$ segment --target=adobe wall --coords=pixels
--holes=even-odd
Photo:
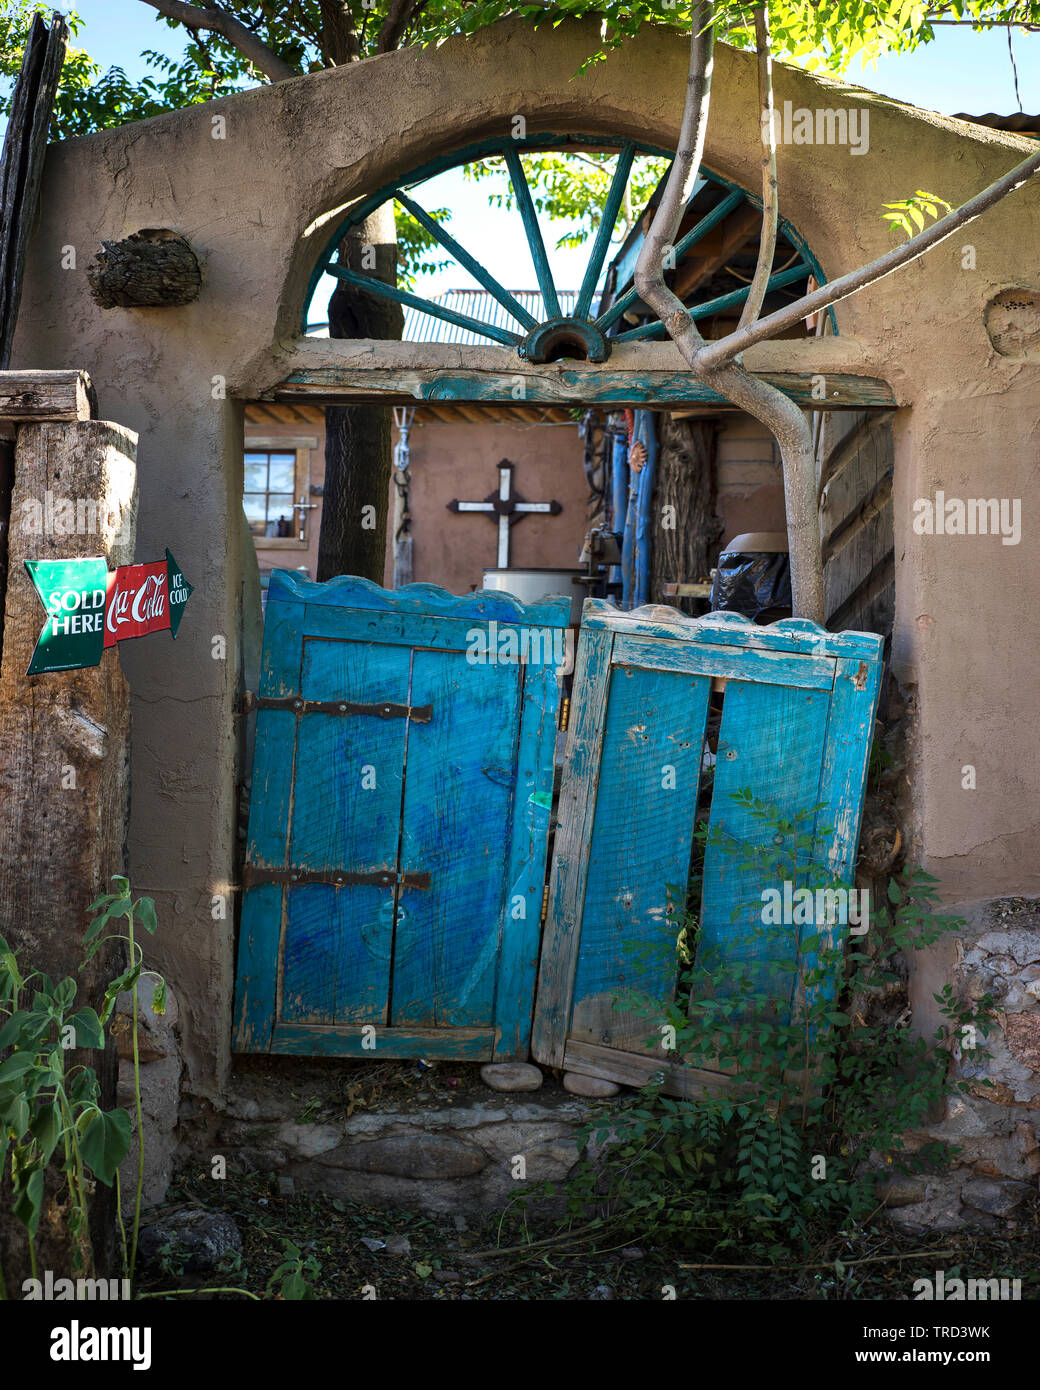
[[[31,247],[13,367],[86,367],[97,385],[102,415],[139,433],[139,559],[173,550],[196,591],[177,643],[129,643],[122,657],[134,698],[131,870],[136,889],[155,895],[161,916],[156,954],[179,996],[189,1087],[218,1094],[227,1075],[233,915],[218,916],[231,888],[243,595],[256,593],[241,541],[241,399],[258,397],[303,358],[346,349],[297,345],[305,283],[331,228],[312,224],[387,180],[481,136],[507,133],[517,113],[535,130],[589,130],[675,142],[686,75],[686,43],[668,32],[649,32],[577,79],[573,75],[597,39],[595,25],[532,29],[520,23],[433,49],[392,54],[54,146],[48,151],[41,218]],[[891,382],[904,408],[896,419],[897,674],[919,692],[920,730],[914,786],[919,854],[954,896],[1040,893],[1040,830],[1035,809],[1040,753],[1031,712],[1040,607],[1040,568],[1027,560],[1038,521],[1033,487],[1040,404],[1036,389],[1040,335],[1033,329],[1020,356],[999,356],[983,324],[986,305],[1001,288],[1040,285],[1037,244],[1040,184],[1033,183],[915,266],[855,297],[839,310],[842,352]],[[781,212],[799,227],[831,279],[891,245],[880,204],[923,187],[959,203],[1017,162],[1030,142],[919,112],[779,68],[777,100],[808,108],[855,105],[870,110],[870,152],[856,157],[843,145],[780,147]],[[100,311],[89,297],[85,272],[98,240],[163,226],[184,233],[204,261],[200,300],[183,308]],[[750,57],[724,48],[717,53],[708,163],[749,188],[757,185],[757,87]],[[1004,547],[999,538],[918,537],[912,530],[912,502],[941,486],[951,495],[1021,497],[1023,542]],[[611,366],[639,360],[681,368],[673,347],[616,353]],[[458,348],[456,360],[510,365],[508,350]],[[749,351],[748,367],[784,360],[794,344]],[[977,790],[961,791],[961,768],[977,767]],[[974,246],[974,269],[961,268],[965,244]]]

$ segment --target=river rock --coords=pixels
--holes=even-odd
[[[543,1074],[539,1068],[533,1064],[521,1062],[486,1063],[481,1069],[480,1075],[483,1082],[492,1089],[501,1092],[517,1092],[538,1090],[543,1083]]]

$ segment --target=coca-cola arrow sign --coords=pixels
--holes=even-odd
[[[122,640],[168,629],[176,638],[185,605],[193,589],[185,579],[169,549],[163,562],[123,566],[109,573],[104,556],[79,559],[24,561],[31,579],[48,615],[28,668],[27,675],[97,666],[104,650]]]

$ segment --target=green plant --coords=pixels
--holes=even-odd
[[[703,939],[696,914],[682,911],[681,897],[668,925],[666,947],[675,957],[677,988],[671,1004],[631,995],[614,1003],[652,1021],[646,1044],[660,1055],[663,1037],[671,1044],[666,1060],[716,1075],[719,1083],[697,1100],[663,1094],[664,1073],[623,1108],[597,1118],[585,1132],[601,1148],[596,1160],[581,1163],[566,1187],[570,1219],[597,1209],[614,1227],[681,1243],[707,1238],[716,1253],[738,1248],[772,1261],[811,1246],[815,1237],[839,1223],[863,1223],[879,1209],[878,1171],[920,1172],[946,1161],[952,1150],[935,1142],[907,1151],[903,1135],[926,1121],[929,1110],[950,1088],[965,1089],[968,1083],[948,1080],[944,1048],[955,1042],[970,1057],[985,1033],[992,999],[963,1004],[948,985],[935,998],[948,1023],[932,1041],[917,1036],[887,1002],[900,988],[899,957],[961,927],[962,920],[938,913],[935,880],[919,869],[907,869],[887,883],[887,897],[851,939],[834,912],[803,922],[773,924],[763,906],[765,890],[784,883],[812,894],[803,906],[836,908],[841,898],[818,898],[816,891],[842,888],[814,858],[828,827],[817,827],[820,805],[787,817],[746,790],[732,796],[749,838],[700,827],[698,840],[727,856],[735,878],[750,894],[737,908],[723,949]]]
[[[287,1239],[283,1239],[284,1260],[271,1274],[266,1287],[269,1294],[274,1291],[285,1301],[311,1301],[317,1297],[312,1281],[320,1275],[321,1269],[320,1263],[314,1255],[304,1255],[300,1249]]]
[[[67,1053],[71,1048],[98,1049],[104,1046],[103,1020],[91,1006],[75,1007],[77,984],[71,977],[56,983],[40,971],[21,976],[14,951],[0,936],[0,1014],[6,1018],[0,1031],[0,1049],[13,1049],[0,1066],[0,1182],[4,1179],[8,1156],[14,1213],[27,1232],[31,1269],[36,1276],[35,1239],[43,1207],[45,1174],[54,1157],[65,1186],[55,1199],[66,1206],[75,1270],[90,1272],[92,1262],[88,1223],[88,1199],[94,1179],[110,1186],[130,1145],[130,1118],[123,1109],[102,1110],[97,1072],[85,1065],[67,1066]],[[5,1294],[0,1274],[0,1297]]]
[[[48,1165],[60,1173],[63,1186],[55,1195],[55,1212],[66,1211],[75,1270],[90,1272],[93,1263],[88,1224],[88,1201],[95,1179],[109,1186],[115,1183],[126,1278],[132,1278],[136,1255],[143,1176],[143,1144],[139,1141],[132,1249],[128,1256],[119,1199],[119,1166],[130,1150],[131,1116],[122,1108],[102,1110],[100,1084],[95,1070],[85,1065],[65,1066],[70,1049],[101,1050],[118,995],[129,988],[133,997],[132,1039],[137,1133],[142,1135],[137,984],[143,972],[141,948],[135,937],[135,921],[153,934],[156,928],[155,904],[148,898],[132,899],[127,878],[113,876],[116,892],[100,895],[88,910],[96,914],[85,931],[86,964],[107,940],[127,941],[131,965],[107,985],[100,1012],[85,1004],[75,1008],[78,984],[71,976],[55,984],[48,975],[35,970],[22,977],[14,950],[0,936],[0,1050],[12,1049],[0,1066],[0,1183],[9,1168],[14,1214],[27,1231],[31,1269],[36,1276],[35,1239],[42,1211]],[[156,974],[152,1006],[157,1014],[165,1008],[165,982]],[[125,916],[127,933],[105,932],[107,924]],[[0,1297],[6,1295],[0,1272]]]
[[[135,923],[139,922],[142,928],[154,936],[157,926],[154,901],[146,896],[133,901],[128,878],[116,875],[112,879],[117,892],[100,895],[87,910],[96,914],[89,924],[84,937],[86,948],[84,966],[106,942],[121,941],[127,943],[129,967],[107,985],[100,1016],[102,1026],[110,1019],[119,994],[130,989],[132,999],[131,1034],[138,1160],[131,1247],[128,1255],[120,1201],[117,1205],[127,1279],[133,1280],[136,1265],[144,1171],[144,1149],[140,1078],[138,983],[143,974],[151,976],[155,981],[151,1008],[158,1015],[165,1013],[166,983],[157,973],[143,970],[143,951],[135,935]],[[105,928],[125,917],[127,925],[125,933]]]

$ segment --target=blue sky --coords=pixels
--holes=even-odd
[[[946,28],[935,41],[912,54],[882,58],[873,69],[854,63],[847,80],[929,109],[951,114],[958,112],[1008,114],[1018,110],[1006,32],[976,34],[968,30]],[[535,279],[518,215],[488,208],[487,195],[495,189],[491,182],[473,184],[454,171],[425,186],[420,200],[426,207],[451,206],[451,230],[498,278],[512,288],[534,288]],[[74,7],[85,22],[77,41],[101,66],[120,65],[132,78],[143,75],[147,67],[139,54],[148,47],[178,57],[185,43],[143,0],[79,0]],[[1028,112],[1040,111],[1040,35],[1014,34],[1013,40],[1023,107]],[[584,251],[556,251],[553,244],[565,228],[547,222],[543,229],[557,285],[576,288],[585,269]],[[475,284],[465,272],[453,265],[448,270],[420,277],[419,292],[432,296],[448,288]],[[317,304],[326,298],[320,286],[314,317],[318,317]]]

